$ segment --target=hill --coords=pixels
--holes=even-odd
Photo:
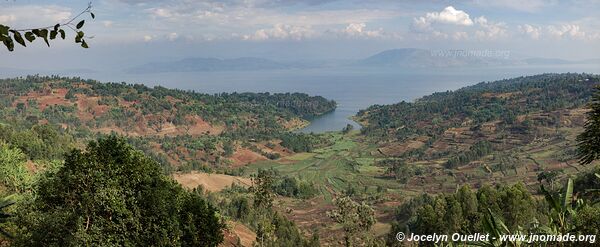
[[[361,131],[333,132],[316,135],[295,134],[288,131],[305,122],[304,118],[320,114],[336,106],[334,102],[301,94],[223,94],[211,95],[161,88],[148,88],[141,85],[107,84],[73,78],[35,77],[1,80],[0,147],[23,151],[19,159],[22,169],[10,173],[31,176],[60,167],[66,151],[82,146],[83,142],[114,131],[127,135],[131,144],[162,163],[166,172],[188,189],[203,187],[196,191],[218,208],[232,226],[226,233],[226,243],[235,246],[238,240],[245,245],[258,240],[265,220],[274,226],[278,246],[308,246],[307,238],[325,245],[341,245],[345,231],[329,214],[336,209],[335,199],[346,196],[373,209],[374,224],[358,242],[384,239],[386,234],[401,231],[406,224],[417,231],[447,224],[446,216],[434,217],[445,220],[421,224],[422,228],[414,228],[422,219],[421,210],[434,202],[441,201],[441,208],[454,208],[454,193],[476,197],[478,208],[465,210],[481,216],[489,204],[478,195],[494,195],[492,210],[513,225],[521,225],[533,215],[547,221],[546,205],[539,201],[539,183],[558,188],[561,180],[578,173],[590,171],[594,167],[575,165],[575,136],[581,132],[588,103],[595,87],[600,84],[600,76],[585,74],[544,74],[483,83],[453,91],[434,93],[412,102],[370,106],[355,117],[364,127]],[[273,209],[266,214],[255,205],[256,190],[247,188],[261,172],[272,180]],[[511,208],[516,205],[526,205],[526,216]],[[455,210],[439,210],[450,217]],[[160,119],[164,119],[163,126],[157,130]],[[461,206],[472,205],[459,199]],[[177,118],[194,120],[178,122]]]
[[[383,67],[395,67],[418,68],[447,67],[482,66],[514,65],[516,62],[508,58],[506,54],[473,54],[465,50],[445,50],[439,51],[411,48],[404,48],[398,49],[386,50],[356,62],[356,65],[360,66]]]
[[[574,61],[554,58],[520,58],[512,57],[508,51],[488,50],[431,50],[411,48],[396,49],[386,50],[355,62],[353,66],[380,67],[415,68],[449,68],[472,67],[495,66],[525,66],[530,65],[534,66],[578,64],[598,64],[598,59]]]
[[[582,128],[584,121],[585,106],[591,97],[594,87],[600,82],[600,77],[596,75],[580,74],[544,74],[533,76],[516,78],[479,84],[454,91],[435,93],[412,102],[401,102],[393,105],[373,106],[359,112],[355,119],[365,126],[361,131],[373,141],[380,144],[379,152],[386,156],[402,157],[418,160],[447,157],[447,166],[464,165],[492,151],[507,150],[529,144],[544,138],[560,138],[564,136],[556,129],[567,128]]]
[[[184,164],[196,167],[208,167],[218,164],[244,164],[252,160],[248,160],[248,156],[255,156],[254,160],[266,158],[287,153],[286,149],[277,144],[282,135],[288,135],[289,130],[304,126],[309,118],[320,115],[335,109],[336,103],[319,96],[313,96],[297,93],[274,94],[266,93],[225,93],[212,95],[158,87],[150,88],[139,84],[105,83],[77,78],[27,76],[29,77],[0,80],[0,115],[3,122],[17,130],[27,130],[39,125],[47,124],[84,139],[100,134],[118,133],[129,137],[130,141],[166,166]],[[272,148],[263,148],[274,153],[267,153],[256,147],[261,141],[273,141]]]

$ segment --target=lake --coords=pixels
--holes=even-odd
[[[428,94],[441,91],[452,90],[482,82],[542,73],[582,72],[591,73],[600,73],[600,65],[564,65],[558,66],[483,68],[459,69],[413,69],[409,70],[341,68],[267,71],[203,72],[168,73],[146,74],[106,73],[80,73],[71,75],[108,82],[142,83],[150,86],[161,85],[170,88],[176,88],[207,93],[234,92],[301,92],[313,95],[319,95],[334,100],[338,103],[338,107],[335,111],[319,117],[312,120],[310,125],[300,131],[318,133],[322,132],[340,130],[348,124],[352,124],[359,129],[357,124],[349,119],[359,110],[375,104],[390,104],[402,101],[410,101]]]

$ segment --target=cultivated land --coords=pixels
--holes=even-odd
[[[26,151],[31,173],[47,170],[47,160],[61,162],[63,149],[36,155],[29,143],[18,142],[20,137],[55,131],[58,140],[39,140],[49,147],[81,147],[86,140],[112,132],[125,135],[134,146],[161,162],[165,171],[187,189],[202,188],[210,200],[222,210],[229,225],[224,246],[251,245],[258,229],[247,218],[233,219],[231,208],[238,196],[252,199],[252,194],[246,190],[252,183],[252,176],[262,169],[272,169],[282,178],[290,178],[315,190],[308,194],[276,196],[273,207],[287,219],[293,221],[307,238],[318,230],[321,244],[338,246],[344,234],[341,227],[326,214],[335,208],[333,199],[342,196],[349,196],[356,201],[368,203],[375,211],[376,222],[369,235],[382,236],[389,232],[398,206],[424,193],[433,194],[453,193],[464,184],[476,189],[486,185],[507,185],[522,183],[533,193],[539,189],[538,175],[542,172],[557,172],[557,182],[573,174],[591,170],[593,166],[579,166],[575,157],[577,135],[582,132],[586,116],[586,106],[594,87],[599,84],[598,76],[579,74],[554,75],[550,74],[481,84],[451,92],[433,94],[411,103],[404,102],[386,106],[373,106],[361,112],[354,118],[364,126],[362,130],[330,132],[316,135],[294,134],[289,132],[306,123],[305,114],[318,115],[331,109],[333,103],[321,98],[302,95],[237,94],[214,96],[156,88],[117,84],[104,85],[91,82],[70,84],[59,78],[30,78],[30,84],[21,86],[22,81],[4,81],[6,95],[1,102],[5,107],[0,112],[3,123],[0,138]]]
[[[424,167],[423,174],[411,176],[404,184],[386,174],[386,167],[377,166],[376,161],[388,158],[379,153],[376,146],[367,143],[357,130],[347,135],[339,133],[323,134],[332,141],[333,145],[314,150],[313,152],[296,154],[277,161],[267,161],[248,164],[245,173],[246,177],[260,169],[272,168],[286,175],[298,177],[315,185],[320,193],[309,200],[278,197],[276,207],[307,233],[316,228],[328,233],[321,235],[323,243],[334,243],[340,241],[341,229],[327,217],[327,210],[333,210],[332,197],[346,194],[350,187],[355,189],[355,197],[373,202],[378,223],[372,230],[375,235],[381,236],[388,232],[395,208],[412,197],[424,193],[436,194],[454,192],[458,186],[466,185],[477,188],[485,184],[512,184],[522,182],[534,192],[539,188],[537,178],[540,171],[559,171],[562,177],[592,169],[593,166],[581,167],[574,158],[564,159],[559,155],[574,148],[575,137],[584,128],[559,128],[555,129],[564,135],[564,139],[540,139],[510,151],[510,167],[505,170],[489,171],[489,167],[498,166],[503,161],[495,159],[493,153],[454,170],[445,169],[443,165],[447,158],[420,161],[409,165]],[[378,192],[378,187],[384,188],[383,192]],[[339,232],[331,235],[330,232]]]
[[[333,209],[332,199],[337,196],[350,195],[358,201],[368,201],[376,211],[377,224],[372,230],[375,235],[387,234],[396,207],[414,196],[424,193],[430,194],[453,193],[460,186],[467,185],[474,189],[486,185],[506,185],[522,183],[533,193],[539,189],[538,175],[542,172],[557,172],[557,181],[574,174],[591,170],[595,165],[579,166],[575,157],[576,149],[576,136],[583,131],[586,110],[584,101],[582,103],[527,111],[516,115],[510,123],[492,117],[487,120],[477,122],[464,115],[456,116],[457,125],[446,127],[433,136],[421,135],[410,135],[402,141],[382,139],[356,131],[346,134],[335,132],[320,135],[329,145],[315,149],[310,152],[299,153],[273,161],[261,161],[248,164],[242,176],[253,174],[259,169],[274,169],[282,174],[295,177],[313,184],[319,193],[311,199],[278,198],[276,205],[279,210],[299,225],[307,234],[318,228],[325,232],[336,232],[340,234],[323,234],[320,239],[324,243],[339,243],[342,233],[339,226],[326,216],[328,211]],[[485,99],[501,100],[507,108],[514,102],[522,107],[528,104],[550,104],[572,96],[576,89],[569,89],[564,96],[524,103],[524,93],[502,92],[477,92]],[[491,150],[452,167],[448,167],[448,160],[460,153],[468,153],[478,142],[491,142]],[[389,168],[389,160],[401,161],[412,169],[402,170],[403,175]],[[597,78],[592,81],[572,77],[572,82],[590,90],[597,82]],[[543,86],[535,85],[528,90],[540,93],[547,89]],[[386,131],[391,135],[400,129],[393,127]],[[416,125],[421,127],[400,127],[419,129],[432,123]],[[590,97],[587,93],[580,97]],[[368,120],[362,123],[368,126]],[[480,107],[485,110],[486,105]]]
[[[251,179],[239,177],[221,174],[215,174],[196,172],[192,172],[190,173],[177,173],[172,176],[175,180],[186,188],[190,189],[201,188],[208,191],[213,192],[217,192],[222,190],[232,185],[233,184],[247,187],[252,185]]]

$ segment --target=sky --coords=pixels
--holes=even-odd
[[[53,41],[50,48],[41,42],[24,47],[16,47],[13,53],[0,48],[0,67],[30,69],[81,69],[86,68],[111,69],[135,66],[147,62],[176,60],[188,57],[215,57],[219,58],[260,57],[281,60],[354,59],[363,58],[387,49],[404,48],[483,50],[509,51],[513,57],[539,57],[575,60],[600,58],[600,0],[498,0],[494,1],[480,0],[451,1],[435,0],[294,0],[94,0],[92,4],[96,18],[92,21],[87,14],[85,28],[90,49],[82,49],[71,41]],[[0,23],[15,28],[28,28],[53,25],[71,18],[87,7],[87,1],[63,0],[58,1],[6,0],[0,2]],[[73,39],[74,33],[67,33]]]

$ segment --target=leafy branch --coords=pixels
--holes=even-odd
[[[10,196],[3,198],[0,199],[0,224],[5,223],[13,216],[5,211],[5,209],[9,207],[15,203],[15,202],[10,199]],[[0,235],[2,235],[9,238],[12,238],[12,235],[5,230],[4,228],[0,227]]]
[[[84,48],[88,48],[88,45],[85,39],[85,34],[82,30],[85,23],[85,19],[81,17],[85,14],[89,14],[93,20],[96,17],[92,11],[92,4],[89,2],[87,8],[71,19],[63,23],[59,23],[55,25],[46,27],[22,29],[13,29],[8,26],[0,24],[0,42],[10,51],[14,51],[15,42],[18,43],[24,47],[26,47],[27,42],[31,43],[38,38],[43,39],[46,44],[50,46],[49,40],[53,40],[60,36],[63,40],[66,39],[66,35],[65,28],[71,29],[75,34],[75,43],[79,43]]]

